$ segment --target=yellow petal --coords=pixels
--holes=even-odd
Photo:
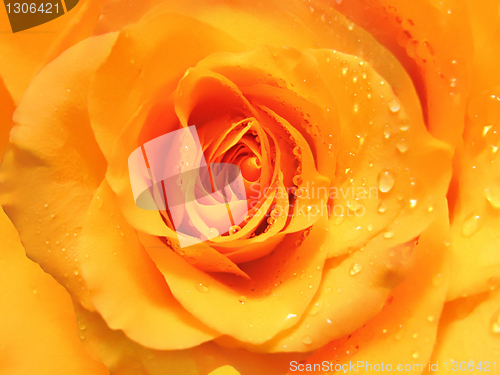
[[[108,161],[113,159],[111,155],[114,143],[123,129],[144,102],[163,99],[171,93],[186,70],[207,55],[220,50],[238,50],[242,47],[229,36],[191,18],[155,12],[154,16],[144,20],[121,31],[115,47],[109,58],[99,69],[93,82],[89,99],[89,106],[92,124],[97,140]],[[139,146],[134,138],[135,146],[130,152]]]
[[[219,346],[213,342],[205,343],[190,349],[170,351],[163,351],[151,349],[140,345],[129,338],[120,330],[111,330],[99,314],[90,312],[75,304],[75,309],[80,328],[80,336],[83,346],[94,359],[105,364],[113,375],[122,375],[141,370],[151,375],[178,374],[206,374],[224,365],[229,365],[233,367],[243,375],[273,375],[285,373],[289,367],[290,361],[303,359],[305,355],[300,353],[272,354],[265,354],[253,353],[243,349],[232,349]]]
[[[3,206],[19,232],[29,258],[40,264],[45,271],[51,274],[79,300],[91,309],[91,304],[86,293],[86,287],[81,278],[72,274],[79,266],[74,249],[90,202],[105,173],[105,162],[92,134],[87,110],[85,106],[89,81],[92,74],[109,52],[116,39],[116,34],[109,34],[84,41],[69,49],[50,64],[32,81],[14,115],[15,124],[10,135],[11,144],[5,153],[0,171],[1,187],[1,199]]]
[[[382,0],[376,2],[362,1],[361,4],[352,2],[332,3],[335,8],[346,15],[357,24],[364,28],[375,38],[394,54],[410,75],[419,95],[427,125],[431,134],[437,138],[453,145],[460,144],[463,128],[463,114],[470,84],[465,68],[470,65],[471,56],[476,48],[473,44],[472,35],[483,28],[483,24],[471,30],[469,14],[464,2],[427,0],[418,2],[409,2],[402,0]],[[378,59],[380,64],[391,66],[385,59],[380,59],[375,53],[372,59]],[[478,58],[484,61],[484,56],[479,52]],[[471,8],[482,8],[471,4]],[[457,39],[460,43],[454,44]]]
[[[312,51],[338,108],[341,127],[341,134],[336,183],[329,192],[333,202],[330,233],[334,239],[329,256],[343,255],[351,247],[359,247],[383,230],[388,238],[394,235],[401,236],[402,243],[410,240],[422,232],[435,216],[434,206],[445,196],[451,175],[451,147],[429,135],[419,113],[420,106],[416,98],[403,100],[397,97],[385,79],[378,74],[368,63],[354,56],[327,50]],[[431,162],[434,168],[427,168]],[[417,113],[413,118],[410,113]]]
[[[473,361],[474,365],[472,371],[479,374],[489,370],[493,372],[498,371],[500,364],[497,360],[500,356],[500,294],[497,290],[492,292],[488,292],[465,298],[460,298],[445,304],[442,315],[440,319],[436,342],[436,347],[431,358],[431,363],[439,362],[439,371],[453,371],[458,367],[470,366],[469,362]],[[451,361],[458,361],[456,365]],[[497,362],[495,370],[494,360]],[[466,370],[471,371],[471,366]]]
[[[457,185],[456,204],[454,208],[452,219],[452,272],[450,289],[448,295],[448,300],[485,291],[491,287],[499,284],[500,276],[500,254],[498,245],[500,237],[500,154],[498,150],[500,146],[500,86],[493,90],[487,90],[472,97],[469,106],[468,116],[466,120],[467,131],[464,135],[465,146],[460,149],[457,155],[458,159],[456,181]]]
[[[209,274],[201,272],[164,246],[158,239],[152,236],[140,235],[140,239],[164,276],[172,293],[185,309],[205,324],[221,333],[243,342],[260,344],[268,340],[284,329],[296,324],[308,306],[318,287],[327,247],[326,239],[325,220],[323,219],[316,223],[308,237],[302,238],[302,233],[291,234],[285,238],[274,252],[255,261],[244,264],[240,267],[249,276],[249,280],[229,274]],[[234,340],[227,340],[229,345],[233,345]],[[227,341],[221,337],[222,342]]]
[[[442,199],[439,209],[441,214],[429,228],[420,236],[418,245],[415,250],[417,259],[407,279],[394,289],[381,312],[363,327],[348,336],[330,343],[309,358],[306,362],[312,364],[327,361],[333,364],[347,365],[345,373],[355,373],[356,371],[349,367],[349,361],[355,363],[362,362],[365,366],[359,370],[366,371],[366,363],[373,365],[391,365],[394,372],[398,364],[422,367],[412,367],[413,373],[420,373],[430,358],[435,340],[439,318],[444,303],[448,282],[448,264],[449,252],[444,242],[444,236],[448,231],[447,216],[445,203]],[[332,373],[329,371],[320,372],[319,373]]]
[[[36,374],[44,375],[63,374],[109,374],[105,366],[91,359],[81,345],[77,335],[77,323],[70,296],[52,277],[46,274],[35,264],[26,258],[16,230],[4,212],[0,209],[0,287],[2,319],[0,321],[0,361],[3,373],[13,375]]]
[[[92,302],[111,328],[123,330],[131,339],[147,347],[164,350],[181,349],[194,346],[214,338],[218,334],[201,323],[184,309],[173,297],[164,279],[139,242],[136,231],[125,221],[117,204],[116,197],[105,180],[97,190],[88,212],[82,231],[77,253],[81,263],[83,277],[88,287]],[[162,251],[172,251],[166,247]]]
[[[51,21],[27,30],[13,34],[10,27],[6,11],[0,12],[0,48],[3,52],[0,58],[0,73],[4,78],[7,87],[11,93],[15,103],[18,103],[24,91],[41,68],[65,50],[84,39],[91,36],[92,30],[97,21],[104,1],[102,0],[81,1],[69,12]]]

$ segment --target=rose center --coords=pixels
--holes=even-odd
[[[261,165],[259,159],[254,156],[252,157],[248,157],[244,159],[240,165],[242,175],[244,179],[250,182],[255,182],[259,179],[261,172]]]

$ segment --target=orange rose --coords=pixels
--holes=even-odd
[[[16,269],[24,270],[13,282],[23,287],[8,299],[41,313],[39,319],[12,311],[8,318],[16,332],[5,331],[12,358],[24,349],[16,329],[35,322],[57,324],[53,314],[61,314],[61,325],[46,351],[64,350],[70,354],[64,365],[73,373],[106,373],[101,361],[112,373],[206,373],[228,364],[214,373],[280,374],[311,369],[319,373],[354,371],[347,363],[363,363],[362,372],[408,365],[415,372],[427,371],[429,362],[453,370],[453,361],[493,362],[498,354],[498,249],[499,168],[496,162],[500,108],[493,58],[470,60],[471,50],[485,51],[495,26],[480,32],[485,15],[462,4],[441,5],[373,2],[339,3],[274,1],[263,4],[228,2],[208,4],[152,1],[124,3],[87,3],[77,12],[83,25],[78,38],[69,33],[38,61],[50,61],[25,89],[20,73],[0,67],[6,85],[1,88],[6,139],[15,106],[14,121],[0,171],[2,206],[14,225],[27,255],[70,292],[76,320],[60,287],[19,255],[21,246],[7,217],[2,218],[8,244],[18,255],[5,254],[6,284]],[[195,125],[207,163],[232,163],[240,168],[248,200],[249,215],[226,233],[194,246],[179,247],[178,236],[205,235],[216,226],[219,214],[202,201],[179,213],[186,229],[177,233],[172,209],[144,210],[135,204],[128,161],[131,152],[161,135]],[[43,362],[43,350],[35,349],[32,362],[12,361],[8,371],[33,372],[31,362],[53,374],[53,361]],[[477,340],[489,343],[480,353],[462,338],[474,328]],[[28,329],[33,340],[45,340],[51,330]],[[447,46],[455,35],[463,37],[460,47],[451,51]],[[76,325],[84,351],[69,331]]]

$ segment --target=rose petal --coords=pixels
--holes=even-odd
[[[386,231],[388,237],[397,234],[405,237],[404,242],[416,237],[434,218],[433,207],[446,193],[451,173],[451,147],[431,137],[428,133],[420,117],[410,118],[405,108],[384,79],[359,58],[332,51],[310,51],[316,56],[320,68],[338,105],[342,128],[339,155],[338,181],[332,192],[334,198],[330,231],[335,240],[329,256],[345,254],[349,247],[365,243],[380,231]],[[414,101],[409,106],[419,108],[419,103]],[[352,83],[355,78],[363,83]],[[356,212],[360,205],[362,214]],[[429,169],[430,162],[434,168]]]
[[[105,366],[92,360],[82,347],[77,336],[76,320],[69,295],[53,278],[42,271],[40,267],[26,258],[16,230],[4,212],[0,209],[0,289],[2,318],[0,322],[0,360],[3,372],[14,375],[31,374],[109,374]]]
[[[0,48],[3,52],[0,58],[0,73],[3,77],[6,85],[11,93],[15,103],[18,103],[24,91],[41,68],[71,46],[92,35],[91,32],[99,17],[104,0],[89,0],[80,2],[69,12],[51,21],[22,32],[12,34],[6,12],[1,12],[0,17]]]
[[[151,375],[163,375],[167,372],[173,374],[184,374],[195,373],[206,374],[224,365],[230,365],[236,369],[243,375],[253,375],[257,373],[261,375],[273,375],[285,373],[289,366],[290,361],[304,358],[303,354],[298,353],[288,354],[265,354],[253,353],[243,349],[233,349],[221,347],[211,341],[190,349],[171,351],[161,351],[144,347],[131,340],[120,330],[111,330],[97,313],[91,313],[78,306],[74,306],[80,326],[86,328],[80,334],[84,347],[94,359],[105,364],[113,374],[128,374],[131,369],[144,371]]]
[[[474,370],[481,371],[478,365],[486,372],[488,368],[485,361],[489,361],[489,371],[495,371],[494,362],[500,357],[500,295],[498,291],[488,292],[465,298],[460,298],[450,302],[446,303],[439,323],[435,349],[431,358],[431,363],[438,362],[441,369],[445,370],[447,361],[449,371],[464,365],[461,361],[465,361],[466,367],[470,361],[474,361]],[[453,365],[452,360],[458,361],[457,367]]]
[[[122,130],[145,101],[158,100],[163,99],[171,93],[186,70],[207,55],[221,49],[228,50],[237,50],[241,48],[231,37],[196,20],[178,15],[155,13],[155,15],[123,30],[111,55],[98,71],[94,80],[89,98],[89,107],[96,138],[107,159],[111,160],[112,148]],[[136,144],[134,149],[140,145]]]
[[[407,279],[392,291],[392,295],[380,313],[359,330],[344,338],[332,342],[310,357],[306,362],[312,364],[324,361],[332,362],[333,366],[337,363],[341,365],[347,363],[347,373],[354,373],[349,366],[349,361],[355,364],[359,361],[376,365],[392,366],[392,372],[396,370],[398,364],[421,365],[424,370],[432,353],[433,344],[436,338],[439,316],[443,307],[447,288],[449,252],[444,242],[443,234],[448,232],[447,216],[445,203],[442,199],[439,209],[440,214],[430,227],[420,236],[416,251],[416,262]],[[361,371],[367,371],[365,366]],[[327,371],[318,373],[332,373]]]
[[[77,251],[81,260],[82,275],[89,288],[90,297],[95,306],[111,328],[123,330],[131,339],[141,344],[155,349],[168,350],[181,349],[194,346],[214,338],[217,334],[192,317],[172,296],[162,276],[139,242],[136,231],[128,225],[121,214],[114,194],[107,183],[103,183],[97,190],[89,209],[87,218],[83,226],[80,240]],[[172,251],[163,245],[162,251]]]
[[[51,63],[32,81],[14,115],[15,124],[10,135],[11,144],[5,153],[1,169],[1,201],[19,232],[28,256],[41,265],[44,270],[52,275],[86,306],[92,308],[82,279],[72,274],[73,269],[79,267],[74,249],[89,204],[104,175],[105,162],[92,134],[85,104],[90,76],[108,54],[116,39],[116,33],[86,40],[71,48]]]
[[[466,121],[467,129],[464,135],[465,146],[457,152],[458,162],[456,180],[458,188],[452,220],[452,269],[450,289],[448,293],[448,300],[485,291],[491,287],[499,284],[500,276],[500,256],[498,244],[500,240],[500,153],[498,149],[500,145],[500,89],[489,90],[472,97],[469,106],[468,117]]]
[[[411,76],[418,90],[429,129],[432,135],[453,145],[460,143],[463,126],[463,116],[469,83],[464,67],[469,65],[470,57],[477,45],[472,39],[476,33],[471,30],[482,30],[484,21],[475,28],[471,28],[470,14],[464,2],[448,2],[426,1],[415,3],[397,0],[393,1],[379,0],[381,1],[363,1],[355,4],[351,2],[331,3],[335,8],[345,14],[357,24],[364,28],[395,55]],[[373,60],[378,59],[380,65],[390,66],[385,59],[380,59],[377,54],[373,54]],[[392,74],[381,74],[393,85],[399,79],[391,79]],[[484,7],[470,6],[476,14],[477,9],[488,9],[488,5]],[[453,48],[448,47],[457,40],[461,41]],[[480,60],[488,60],[479,52]],[[381,71],[377,65],[377,71]]]
[[[251,279],[246,280],[236,276],[225,274],[209,274],[201,272],[170,251],[164,251],[155,237],[140,235],[141,241],[164,276],[173,294],[186,310],[207,325],[222,334],[228,335],[240,341],[259,344],[268,340],[281,331],[295,324],[301,317],[315,293],[319,284],[322,267],[325,257],[326,242],[325,219],[317,223],[309,236],[302,239],[300,233],[287,236],[274,252],[256,261],[247,263],[241,268]],[[311,252],[310,248],[318,250]]]
[[[371,320],[382,308],[392,290],[405,280],[408,275],[409,270],[415,266],[415,253],[418,249],[413,250],[414,244],[399,244],[396,238],[389,240],[385,239],[381,233],[360,250],[348,256],[329,259],[325,265],[319,289],[299,323],[278,335],[257,349],[269,352],[284,352],[311,351],[321,348],[330,342],[355,331]]]

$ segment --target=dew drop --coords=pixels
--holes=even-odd
[[[245,303],[247,300],[245,296],[241,296],[239,297],[239,301],[241,304],[245,304]]]
[[[388,106],[390,111],[394,113],[397,113],[400,109],[400,104],[398,100],[396,99],[395,99],[390,102],[389,102]]]
[[[417,199],[410,199],[409,203],[410,207],[410,208],[414,208],[417,204]]]
[[[389,170],[385,170],[381,171],[378,176],[378,187],[381,192],[386,193],[390,191],[394,185],[395,181],[395,177],[393,172]]]
[[[500,280],[499,280],[496,278],[493,277],[489,279],[488,280],[489,289],[492,291],[497,289],[500,283]]]
[[[349,355],[355,355],[358,351],[358,347],[353,345],[352,345],[346,350],[346,354]]]
[[[312,307],[310,311],[310,315],[313,316],[317,315],[322,309],[323,307],[323,302],[324,301],[320,300],[319,301],[315,303]]]
[[[358,274],[362,271],[363,267],[362,265],[358,263],[354,263],[351,267],[349,272],[351,276],[354,276]]]
[[[491,319],[490,324],[491,333],[495,336],[500,336],[500,309],[493,314]]]
[[[293,178],[293,183],[297,186],[301,185],[303,183],[303,179],[302,178],[300,175],[295,175]]]
[[[385,202],[381,202],[378,207],[378,212],[380,213],[384,213],[387,211],[387,207],[388,208],[386,203]]]
[[[499,209],[500,209],[500,186],[496,185],[498,186],[491,186],[485,189],[485,196],[486,198],[494,208]]]
[[[301,153],[301,148],[300,146],[296,146],[292,149],[294,150],[292,151],[295,156],[300,156],[302,152]]]
[[[384,136],[385,139],[389,139],[391,134],[391,132],[389,126],[390,125],[386,125],[386,126],[383,132]]]
[[[407,152],[409,148],[408,144],[405,140],[401,140],[396,144],[396,148],[397,148],[399,152],[403,153]]]
[[[302,339],[302,343],[306,345],[310,345],[313,343],[313,339],[309,336],[306,336]]]
[[[402,122],[399,126],[400,131],[407,131],[409,129],[410,125],[408,122]]]
[[[419,353],[418,352],[414,352],[412,355],[412,358],[417,359],[419,358]]]
[[[235,234],[241,230],[241,227],[237,225],[235,225],[230,228],[229,233],[230,235]]]
[[[389,239],[393,237],[394,235],[394,231],[391,229],[387,229],[384,233],[384,235],[383,233],[384,238]]]
[[[280,217],[282,209],[281,210],[280,206],[275,206],[271,213],[271,216],[276,219]]]
[[[462,222],[461,232],[464,237],[470,237],[476,233],[480,228],[482,224],[482,220],[481,216],[474,213],[472,213],[465,219],[463,223]]]
[[[435,317],[431,315],[430,314],[427,318],[428,321],[432,323],[435,319]]]
[[[199,284],[195,284],[197,285],[195,286],[198,291],[203,293],[207,293],[209,290],[209,288],[202,283],[197,283]]]
[[[372,225],[371,223],[367,225],[367,229],[370,233],[373,229],[373,223]]]
[[[73,274],[75,275],[79,275],[79,270],[76,268],[73,269]]]
[[[400,340],[405,336],[406,330],[406,328],[405,330],[401,324],[400,327],[395,337],[397,339],[395,340]]]

